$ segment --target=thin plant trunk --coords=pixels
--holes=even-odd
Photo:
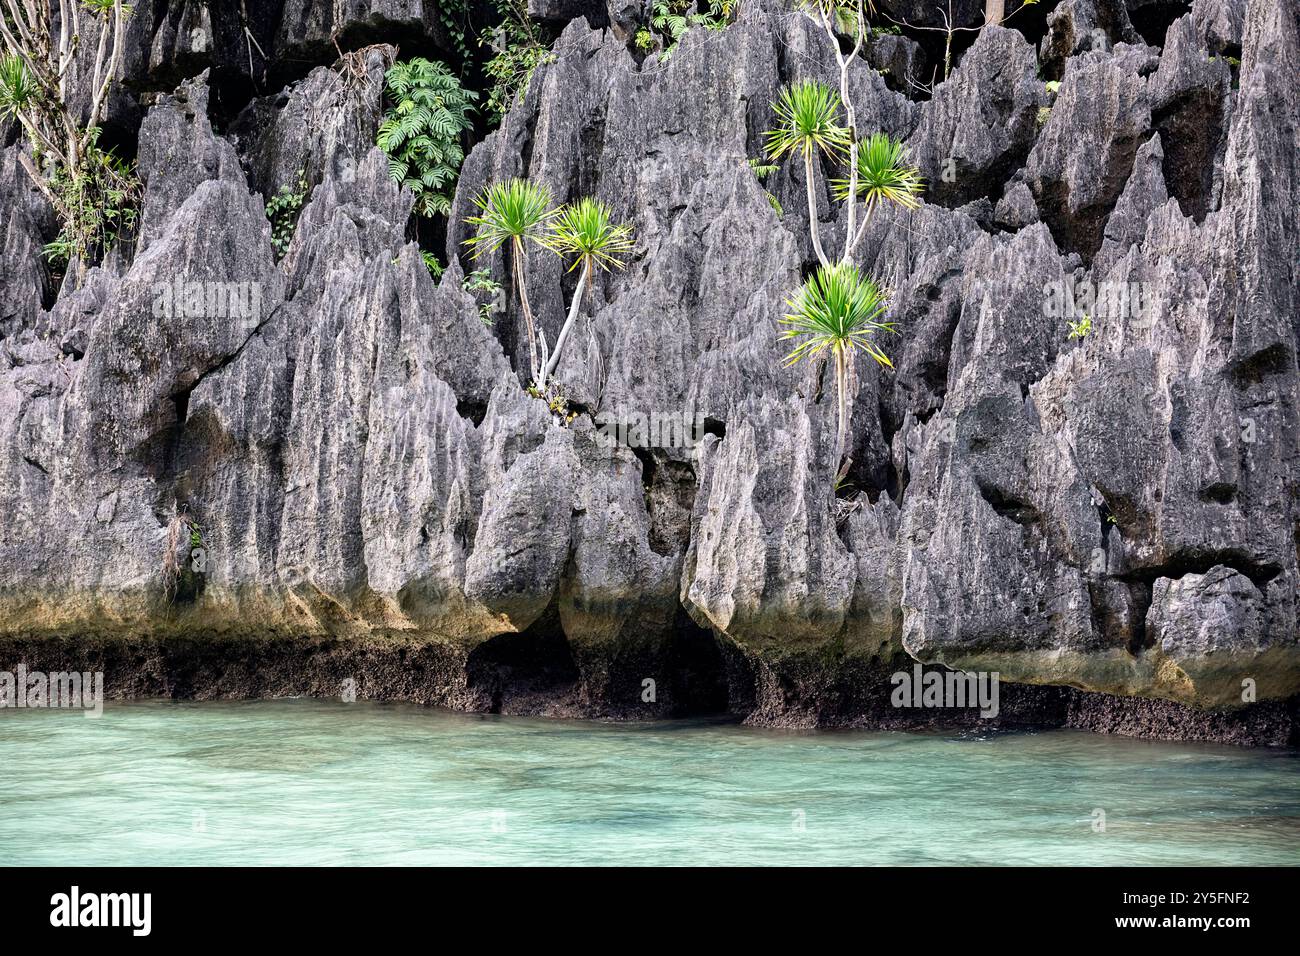
[[[524,261],[525,253],[523,242],[516,237],[513,241],[513,255],[515,278],[519,299],[525,320],[529,345],[531,381],[536,381],[539,376],[539,366],[535,326],[526,290]]]
[[[90,72],[90,104],[84,127],[68,103],[70,75],[83,40],[81,0],[3,0],[4,7],[0,12],[0,51],[20,59],[41,93],[28,116],[19,110],[18,117],[33,147],[38,149],[71,180],[81,175],[125,48],[126,6],[118,0],[96,17],[99,32]],[[51,202],[65,228],[72,215],[55,196],[49,182],[52,172],[24,161],[23,166]],[[56,7],[60,18],[56,35],[51,22]],[[84,40],[90,42],[90,30],[86,29]]]
[[[835,372],[837,381],[838,403],[838,419],[836,453],[837,469],[839,460],[844,456],[848,425],[847,384],[848,372],[846,355],[842,348],[836,346],[835,353]]]
[[[952,19],[952,2],[949,0],[947,16],[945,22],[946,35],[945,39],[944,60],[944,77],[946,81],[949,78],[951,66],[951,47],[953,35],[955,31]]]
[[[985,0],[985,20],[986,24],[1000,24],[1004,18],[1005,10],[1005,0]]]
[[[814,180],[814,174],[813,155],[811,149],[805,149],[804,155],[805,163],[805,173],[810,230],[813,246],[819,261],[823,267],[829,267],[829,262],[823,250],[820,238]]]
[[[868,201],[864,206],[863,218],[861,223],[856,232],[852,237],[845,254],[845,261],[848,261],[864,236],[870,222],[874,206],[873,201]]]
[[[555,348],[545,370],[545,376],[548,378],[553,375],[558,367],[562,352],[567,341],[572,327],[576,320],[587,285],[591,270],[591,264],[589,260],[584,259],[573,301],[563,326],[556,340]]]
[[[822,23],[837,57],[840,75],[840,97],[845,113],[850,136],[850,154],[849,158],[850,176],[847,203],[848,220],[846,229],[844,251],[839,261],[848,262],[854,244],[858,182],[858,158],[859,146],[855,110],[848,90],[848,76],[850,65],[857,57],[863,45],[867,30],[863,14],[863,0],[857,0],[855,11],[855,45],[847,56],[841,53],[834,27],[824,8],[819,8]]]

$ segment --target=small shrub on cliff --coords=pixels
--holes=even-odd
[[[434,253],[427,251],[422,251],[421,254],[422,259],[432,278],[436,282],[440,281],[445,269]]]
[[[707,13],[698,13],[696,0],[656,0],[652,7],[650,27],[662,37],[664,48],[659,56],[661,61],[668,61],[680,40],[692,26],[702,26],[711,30],[720,30],[729,23],[738,5],[737,0],[709,0]],[[644,49],[648,49],[653,40],[652,36]]]
[[[178,507],[169,522],[162,565],[162,578],[165,596],[169,602],[191,600],[202,591],[203,578],[207,570],[207,548],[201,526],[184,507]]]
[[[772,106],[778,124],[766,134],[768,155],[775,162],[790,154],[798,154],[803,158],[811,236],[815,253],[824,267],[830,264],[822,246],[818,224],[814,160],[820,152],[838,159],[851,144],[850,130],[842,125],[839,100],[828,85],[815,80],[801,80],[783,89]]]
[[[283,258],[291,243],[308,191],[305,168],[298,171],[295,186],[284,185],[267,201],[265,210],[272,227],[271,240],[277,259]]]
[[[9,3],[0,20],[0,118],[16,118],[31,149],[18,151],[19,162],[52,206],[60,224],[60,235],[46,250],[47,259],[76,262],[81,268],[102,257],[119,237],[134,226],[140,191],[132,167],[98,146],[99,125],[126,46],[125,27],[131,8],[118,0],[94,0],[90,2],[53,5],[45,2]],[[67,78],[75,63],[80,65],[79,75],[89,79],[86,98],[69,103]]]
[[[83,156],[79,173],[70,173],[66,167],[56,166],[48,184],[57,198],[56,206],[62,225],[58,237],[44,247],[44,255],[51,266],[65,266],[73,261],[88,262],[100,259],[120,236],[133,232],[136,225],[142,189],[131,165],[98,146],[99,129],[94,129]]]
[[[531,381],[540,380],[542,364],[539,360],[538,335],[526,288],[526,245],[530,243],[545,246],[549,243],[547,224],[555,214],[549,189],[543,185],[516,178],[489,186],[473,201],[482,213],[466,220],[478,233],[466,241],[476,259],[487,253],[492,253],[505,246],[509,248],[516,291],[525,320],[529,348]]]
[[[550,191],[544,185],[514,179],[490,185],[473,201],[482,213],[465,220],[476,229],[476,234],[465,241],[474,258],[508,248],[512,274],[525,324],[524,334],[528,341],[531,374],[525,387],[528,394],[547,402],[562,424],[572,420],[567,401],[560,389],[547,381],[557,369],[583,301],[596,270],[623,266],[621,257],[632,249],[631,226],[614,223],[609,206],[590,198],[582,198],[559,209],[553,208]],[[525,265],[529,243],[574,261],[569,270],[580,269],[578,284],[565,321],[556,340],[554,355],[548,351],[546,337],[535,321],[528,298]],[[483,278],[477,290],[494,292],[499,289],[483,269],[466,277],[467,290]]]
[[[624,266],[620,256],[630,252],[632,245],[632,228],[625,224],[613,224],[609,206],[585,196],[560,210],[555,219],[549,246],[560,255],[574,260],[570,270],[580,269],[578,283],[565,323],[560,332],[540,383],[545,388],[547,378],[556,371],[582,303],[584,292],[588,290],[595,270]]]
[[[490,327],[493,323],[493,314],[497,307],[498,300],[503,291],[502,286],[492,278],[490,270],[482,269],[471,272],[462,280],[462,289],[476,296],[480,318],[483,324]]]
[[[875,282],[850,263],[842,262],[832,266],[820,268],[787,302],[790,312],[780,321],[784,328],[779,339],[792,340],[798,344],[784,359],[787,365],[819,357],[829,352],[834,362],[838,401],[837,454],[843,450],[847,433],[849,400],[847,393],[853,355],[860,349],[883,366],[892,367],[892,363],[874,342],[875,332],[894,331],[893,323],[882,321],[886,307],[886,296]]]
[[[415,211],[423,217],[449,213],[453,188],[464,158],[462,138],[473,125],[469,117],[478,94],[463,88],[459,80],[440,62],[416,58],[396,64],[385,73],[387,95],[394,101],[380,125],[376,144],[388,155],[390,175],[416,196]]]
[[[480,45],[488,45],[494,54],[485,66],[485,71],[492,84],[485,107],[486,115],[498,123],[528,84],[537,66],[554,61],[554,55],[549,48],[549,38],[545,30],[528,16],[526,0],[495,0],[501,22],[490,34],[479,39]]]

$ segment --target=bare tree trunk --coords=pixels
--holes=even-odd
[[[562,351],[568,339],[572,327],[576,320],[591,272],[591,265],[590,261],[584,261],[571,307],[557,339],[554,351],[551,355],[545,371],[547,377],[552,376],[558,367]]]
[[[985,0],[985,18],[986,24],[1000,24],[1004,18],[1005,14],[1005,0]]]
[[[537,349],[537,340],[534,322],[526,291],[524,262],[525,250],[521,240],[516,237],[513,241],[513,254],[515,277],[519,299],[526,323],[526,332],[529,341],[530,369],[531,374],[530,383],[536,381],[539,376],[539,365]]]
[[[812,151],[806,149],[804,154],[805,164],[805,172],[810,229],[813,246],[819,261],[823,267],[829,267],[829,262],[825,254],[820,240],[816,197],[814,185],[814,168]]]
[[[835,353],[835,372],[837,381],[838,403],[838,419],[836,453],[836,468],[838,469],[839,459],[843,458],[846,450],[845,446],[847,435],[848,420],[847,393],[847,383],[848,373],[846,357],[842,349],[836,348]]]

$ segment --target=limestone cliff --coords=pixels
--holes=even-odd
[[[235,2],[140,4],[108,128],[136,149],[146,195],[136,241],[57,291],[38,263],[51,215],[19,166],[13,128],[0,155],[0,501],[0,658],[102,660],[116,694],[331,694],[351,675],[362,693],[480,710],[635,717],[727,708],[758,723],[893,725],[886,675],[904,660],[999,672],[1012,687],[1009,717],[1131,732],[1284,743],[1297,723],[1300,502],[1297,341],[1300,330],[1300,14],[1293,0],[1198,0],[1191,4],[1062,0],[1016,27],[987,26],[960,43],[950,78],[921,93],[937,49],[925,31],[878,36],[849,78],[859,125],[904,139],[929,182],[923,206],[874,218],[856,259],[892,291],[891,371],[859,363],[852,387],[850,499],[834,490],[835,383],[824,365],[785,366],[776,327],[786,299],[814,262],[801,169],[790,163],[761,183],[753,168],[779,87],[801,76],[838,82],[832,51],[812,20],[777,0],[747,0],[726,30],[689,29],[666,62],[635,49],[641,3],[533,2],[533,12],[563,32],[521,99],[467,157],[440,249],[448,269],[434,281],[410,225],[411,196],[393,184],[374,140],[393,43],[452,56],[438,10],[420,0],[261,3],[250,21]],[[565,424],[522,389],[528,355],[512,294],[486,325],[465,280],[471,199],[488,183],[516,175],[547,183],[558,202],[593,194],[636,230],[628,267],[601,276],[559,379],[577,417]],[[559,259],[537,251],[527,264],[533,307],[553,343],[575,285]],[[602,414],[698,420],[700,441],[608,445],[596,426]],[[256,311],[158,309],[159,290],[178,281],[256,288]],[[1129,290],[1141,307],[1098,309],[1088,336],[1074,339],[1049,298],[1086,287]],[[286,256],[277,260],[264,201],[303,169],[312,188]],[[205,564],[178,588],[164,586],[171,519],[180,509],[199,528]],[[924,25],[931,3],[884,3],[902,21]],[[1241,708],[1243,679],[1253,680],[1260,703]],[[509,293],[501,256],[487,265]]]

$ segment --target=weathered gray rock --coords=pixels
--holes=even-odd
[[[907,93],[922,88],[931,82],[930,69],[922,46],[910,38],[900,35],[877,33],[867,42],[864,54],[869,63],[892,82],[893,88]]]
[[[1119,42],[1134,44],[1141,42],[1141,38],[1133,27],[1124,0],[1064,0],[1048,16],[1047,24],[1048,30],[1040,45],[1040,60],[1046,76],[1060,77],[1068,58],[1083,52],[1094,50],[1104,52]]]
[[[1038,211],[1031,191],[1024,183],[1016,182],[1009,186],[995,208],[995,222],[999,227],[1012,231],[1016,231],[1039,220]]]
[[[166,229],[171,216],[202,183],[215,180],[245,188],[246,182],[236,151],[228,141],[215,135],[208,117],[209,90],[206,71],[198,78],[179,87],[174,96],[166,97],[149,114],[141,128],[141,147],[138,159],[139,174],[145,187],[138,244],[142,251]]]
[[[1039,209],[1060,245],[1090,259],[1100,247],[1106,216],[1117,199],[1133,163],[1138,147],[1151,128],[1151,108],[1143,73],[1153,70],[1159,61],[1148,49],[1119,44],[1112,53],[1090,53],[1071,59],[1051,113],[1029,155],[1025,171]]]
[[[1272,636],[1279,633],[1276,623],[1267,621],[1267,601],[1247,575],[1218,564],[1204,574],[1188,574],[1174,580],[1157,578],[1146,622],[1148,632],[1162,659],[1184,673],[1190,685],[1213,689],[1212,697],[1229,698],[1236,693],[1246,700],[1261,692],[1271,696],[1294,679],[1294,659],[1284,651],[1275,655]]]
[[[310,184],[322,182],[329,171],[339,176],[374,142],[381,116],[385,73],[397,55],[395,48],[378,44],[332,66],[315,68],[301,81],[272,96],[258,98],[241,112],[229,134],[249,170],[251,184],[269,199],[284,185],[294,189],[301,173]]]
[[[41,308],[47,282],[42,263],[43,236],[53,230],[52,211],[19,160],[20,144],[0,151],[0,339],[10,338],[26,327],[30,327]]]
[[[649,717],[723,705],[760,723],[902,726],[880,697],[890,670],[910,660],[997,671],[1023,695],[1019,718],[1129,732],[1284,742],[1291,718],[1276,702],[1220,718],[1204,708],[1240,707],[1245,678],[1264,702],[1300,691],[1295,552],[1300,384],[1296,356],[1300,247],[1295,71],[1300,41],[1293,5],[1267,0],[1173,20],[1161,51],[1131,41],[1118,5],[1079,0],[1057,11],[1061,35],[1113,14],[1104,50],[1061,45],[1061,89],[1050,109],[1032,43],[1015,30],[987,26],[931,100],[910,100],[863,61],[849,75],[860,128],[904,137],[930,185],[919,210],[880,210],[856,257],[890,292],[889,371],[859,357],[850,382],[849,492],[835,497],[835,381],[823,364],[784,365],[777,320],[812,262],[802,168],[791,162],[760,183],[753,169],[780,85],[803,76],[837,79],[821,30],[774,3],[747,4],[723,34],[690,29],[667,64],[629,52],[621,7],[602,31],[575,15],[518,104],[466,160],[447,232],[447,273],[435,284],[407,232],[412,199],[389,180],[383,155],[370,147],[386,50],[368,51],[361,88],[327,67],[251,105],[224,135],[201,79],[158,101],[139,129],[145,204],[139,247],[63,290],[48,314],[26,293],[12,297],[0,392],[0,629],[39,657],[40,637],[95,635],[87,647],[142,646],[169,676],[184,645],[205,674],[193,694],[324,692],[351,667],[374,693],[477,710]],[[523,391],[528,354],[507,261],[464,254],[473,197],[491,181],[519,175],[547,184],[558,203],[592,194],[635,229],[626,267],[599,274],[557,376],[575,417],[561,417]],[[333,46],[433,33],[425,4],[298,4],[275,24],[272,75],[293,56],[333,63]],[[530,299],[553,344],[575,288],[567,263],[538,248],[527,259]],[[261,198],[306,165],[313,188],[286,256],[277,263]],[[160,307],[159,295],[177,282],[257,288],[256,312]],[[193,560],[192,538],[168,541],[178,513],[196,525],[203,561],[169,589],[162,570],[169,554]],[[814,189],[826,247],[841,248],[845,216],[832,202],[827,162]],[[482,267],[505,286],[489,327],[462,281]],[[37,233],[6,187],[7,247],[24,260]],[[677,426],[611,445],[606,425],[639,418]],[[1130,295],[1063,306],[1053,291],[1086,283]],[[223,672],[217,636],[267,662],[262,677],[240,663]],[[142,676],[119,691],[184,693],[183,681]],[[165,4],[179,52],[185,20],[203,12]],[[1086,310],[1091,332],[1069,337]]]
[[[908,144],[929,186],[928,195],[932,201],[956,207],[983,196],[995,195],[1020,166],[1034,144],[1038,108],[1047,101],[1042,82],[1036,78],[1036,62],[1033,49],[1015,30],[994,26],[983,29],[952,75],[937,88]]]
[[[1153,212],[1164,205],[1168,198],[1163,171],[1164,155],[1161,136],[1157,133],[1151,136],[1139,149],[1131,172],[1122,192],[1106,222],[1102,247],[1094,262],[1094,269],[1098,275],[1106,275],[1112,266],[1145,237],[1147,221]]]

